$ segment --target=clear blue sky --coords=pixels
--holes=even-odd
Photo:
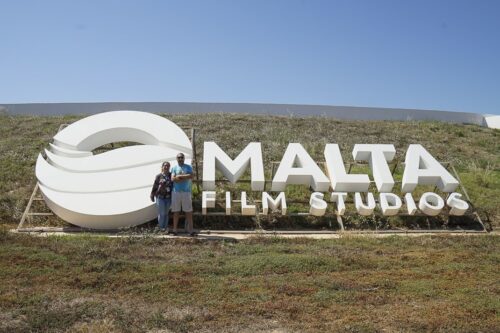
[[[44,1],[0,0],[0,103],[135,101],[245,102],[369,106],[448,110],[500,114],[500,1],[419,0],[277,1],[222,1],[104,1],[86,0]]]

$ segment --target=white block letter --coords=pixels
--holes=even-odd
[[[310,201],[310,214],[316,216],[322,216],[324,215],[326,211],[327,205],[326,201],[323,200],[324,196],[324,194],[320,192],[314,192],[311,194]]]
[[[310,156],[300,143],[290,143],[281,161],[272,183],[272,191],[281,191],[285,190],[287,184],[302,184],[309,185],[316,191],[327,191],[330,185],[330,181],[321,170],[314,160]],[[294,167],[295,163],[299,167]]]
[[[226,215],[231,215],[231,193],[227,191],[225,197],[226,195],[226,205],[225,209],[226,211]]]
[[[269,208],[273,211],[276,210],[281,206],[281,215],[286,215],[287,210],[287,206],[284,192],[280,192],[280,193],[275,200],[271,195],[266,192],[262,192],[262,202],[263,214],[268,216]]]
[[[451,215],[460,216],[464,215],[468,208],[469,208],[469,204],[465,201],[461,199],[459,199],[463,196],[459,193],[454,192],[450,194],[447,200],[447,205],[451,208],[449,214]]]
[[[394,157],[396,152],[394,145],[388,144],[355,144],[353,151],[353,158],[357,161],[368,161],[371,168],[375,183],[379,192],[390,192],[394,185],[394,180],[393,178],[387,162],[391,162]]]
[[[371,215],[376,206],[376,203],[373,194],[370,192],[367,193],[367,205],[364,204],[362,198],[361,193],[357,192],[355,194],[355,206],[357,211],[360,215],[367,216]]]
[[[225,177],[232,183],[236,182],[244,172],[249,165],[251,166],[251,188],[255,191],[262,191],[264,188],[265,177],[262,157],[261,144],[258,142],[249,143],[243,151],[238,156],[234,161],[214,142],[204,142],[204,148],[203,171],[203,188],[207,190],[215,190],[215,179],[216,169],[220,170]]]
[[[406,193],[405,196],[404,196],[408,214],[410,215],[414,215],[416,213],[417,209],[415,202],[411,193]]]
[[[216,191],[203,191],[202,194],[202,215],[206,215],[207,213],[207,208],[214,208],[215,206]]]
[[[359,192],[367,192],[370,182],[368,175],[364,174],[347,174],[345,168],[338,144],[326,144],[325,147],[324,153],[326,164],[327,173],[330,178],[332,187],[334,191]]]
[[[418,144],[413,144],[408,147],[405,159],[405,168],[402,180],[402,193],[412,192],[418,184],[423,185],[436,185],[444,192],[452,192],[459,184],[457,180],[423,147]]]
[[[256,206],[254,205],[248,205],[247,200],[247,195],[245,191],[244,190],[241,194],[241,214],[244,215],[250,216],[256,215]]]
[[[380,193],[380,204],[383,215],[388,216],[392,216],[397,214],[402,205],[402,202],[400,198],[396,195],[392,193]]]
[[[345,192],[332,192],[331,195],[331,201],[337,203],[337,215],[344,215],[345,211],[345,200],[347,197],[347,193]]]
[[[445,203],[443,199],[438,195],[432,192],[425,192],[421,197],[419,201],[419,209],[425,214],[431,216],[435,216],[439,214],[443,208]]]

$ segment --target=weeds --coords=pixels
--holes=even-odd
[[[5,241],[8,239],[9,235],[9,230],[7,226],[1,225],[0,226],[0,242]]]
[[[352,161],[351,151],[355,143],[390,143],[395,145],[397,153],[395,159],[404,160],[404,154],[410,143],[421,143],[428,151],[440,161],[450,161],[454,163],[466,188],[470,190],[471,201],[479,208],[485,210],[497,226],[500,215],[500,172],[497,168],[500,163],[500,144],[497,130],[470,125],[449,124],[430,121],[342,121],[325,117],[310,117],[228,114],[189,114],[175,115],[162,115],[182,127],[193,127],[197,129],[197,145],[198,159],[203,160],[203,141],[214,141],[232,157],[237,156],[250,141],[262,141],[266,176],[270,177],[272,161],[280,161],[289,142],[301,142],[316,161],[324,161],[323,152],[325,143],[339,143],[345,164]],[[0,156],[0,223],[12,225],[18,223],[35,183],[34,166],[38,154],[48,146],[60,125],[78,120],[81,116],[10,116],[0,115]],[[300,187],[287,187],[287,196],[302,199],[303,192]],[[366,168],[361,167],[352,169],[353,173],[367,172]],[[236,188],[228,183],[223,189]],[[401,179],[401,173],[397,173],[395,179]],[[301,209],[292,206],[290,211]],[[362,225],[367,221],[358,221]]]
[[[136,332],[140,331],[177,332],[295,331],[306,332],[329,331],[341,332],[360,331],[448,332],[495,331],[499,324],[498,279],[499,245],[498,236],[431,237],[347,238],[327,240],[269,238],[257,237],[236,243],[220,242],[176,242],[147,239],[106,239],[84,236],[43,238],[13,235],[0,243],[0,331],[101,332]],[[107,256],[94,251],[88,252],[87,248],[100,248]]]
[[[469,171],[473,173],[475,176],[476,181],[479,186],[482,186],[487,188],[491,187],[494,183],[494,178],[495,174],[496,166],[489,162],[483,167],[478,166],[475,161],[471,161],[469,165]]]

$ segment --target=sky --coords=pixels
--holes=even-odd
[[[80,0],[51,1],[0,0],[0,103],[69,102],[235,102],[333,105],[425,109],[500,114],[500,0],[418,0],[279,1],[275,0],[132,1]]]

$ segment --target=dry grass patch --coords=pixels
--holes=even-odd
[[[4,319],[2,330],[12,332],[25,330],[51,332],[107,328],[125,332],[150,331],[195,332],[228,332],[251,331],[315,332],[322,331],[355,332],[401,331],[406,332],[440,331],[444,332],[495,331],[499,325],[500,295],[498,268],[500,261],[498,236],[430,237],[349,238],[330,240],[256,238],[238,242],[126,238],[114,239],[87,236],[34,238],[23,235],[6,235],[0,243],[0,309]]]

